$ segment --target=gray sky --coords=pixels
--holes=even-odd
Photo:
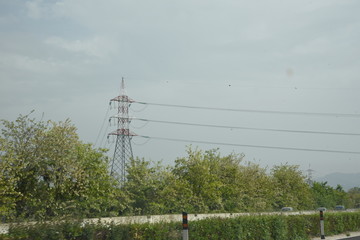
[[[109,100],[119,94],[121,77],[125,77],[128,96],[138,101],[222,108],[301,112],[360,114],[360,45],[360,0],[261,0],[253,1],[231,0],[218,1],[210,0],[153,1],[137,0],[29,0],[0,0],[0,118],[12,120],[35,109],[35,116],[58,121],[70,118],[77,127],[82,140],[103,146],[102,137],[114,128],[105,125],[97,138],[107,111]],[[130,116],[156,120],[245,127],[359,133],[360,117],[318,116],[233,112],[153,106],[144,107],[138,104],[132,104]],[[350,151],[359,151],[360,136],[351,136],[287,133],[199,127],[134,121],[130,129],[140,135],[237,144]],[[360,171],[360,154],[347,154],[282,150],[202,144],[192,144],[204,150],[218,147],[223,155],[233,152],[245,154],[245,159],[270,167],[279,163],[299,164],[302,170],[308,169],[310,163],[316,177],[332,172],[354,173]],[[191,143],[133,138],[133,149],[135,156],[171,164],[177,157],[185,156],[185,146]],[[110,111],[106,117],[116,113]]]

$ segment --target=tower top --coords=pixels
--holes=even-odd
[[[120,95],[116,97],[111,99],[110,101],[124,102],[128,102],[130,103],[134,102],[134,100],[130,99],[127,95],[125,88],[125,81],[123,76],[122,78],[120,90]]]
[[[121,95],[126,95],[125,88],[125,84],[124,77],[122,77],[121,85],[120,94]]]

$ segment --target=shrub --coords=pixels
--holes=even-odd
[[[283,240],[292,239],[301,240],[310,239],[311,236],[320,236],[319,217],[318,213],[311,215],[262,215],[244,216],[233,218],[207,218],[207,219],[189,222],[189,235],[190,239],[205,240],[227,239],[242,240]],[[0,240],[28,240],[53,239],[60,240],[64,239],[79,240],[162,240],[181,239],[181,222],[145,224],[119,224],[117,225],[113,223],[105,225],[99,224],[84,224],[80,221],[66,221],[64,222],[28,224],[14,224],[10,226],[9,234],[5,235],[0,235]],[[358,231],[360,228],[360,212],[343,212],[339,213],[325,213],[325,235],[331,235],[351,231]]]

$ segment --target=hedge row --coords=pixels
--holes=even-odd
[[[296,240],[305,239],[310,239],[311,236],[319,236],[319,215],[299,215],[245,216],[225,219],[219,218],[212,218],[189,222],[189,238],[198,240],[225,239],[252,240],[285,240],[292,239]],[[0,235],[0,240],[20,240],[24,239],[35,240],[39,239],[58,240],[64,239],[85,240],[112,240],[119,239],[143,240],[147,239],[162,240],[181,239],[181,222],[146,224],[134,224],[120,225],[110,224],[105,226],[100,224],[84,224],[80,221],[71,221],[73,222],[50,223],[39,223],[32,225],[15,224],[10,226],[9,234],[5,235]],[[360,230],[360,212],[343,212],[339,213],[325,213],[325,231],[326,235],[332,235],[349,231],[356,231]]]

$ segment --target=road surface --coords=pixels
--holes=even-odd
[[[342,239],[347,240],[360,240],[360,232],[350,232],[349,234],[351,235],[347,236],[346,235],[346,234],[337,235],[331,236],[326,236],[325,234],[325,240],[344,240]],[[315,237],[317,238],[312,238],[312,240],[317,240],[322,238],[319,237]]]

